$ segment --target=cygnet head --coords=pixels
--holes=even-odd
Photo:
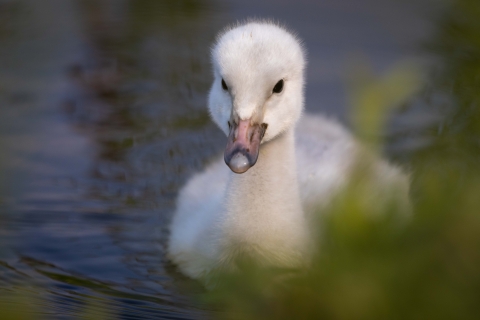
[[[229,136],[225,152],[225,162],[234,173],[244,173],[255,164],[258,157],[260,144],[271,140],[294,127],[300,116],[303,108],[303,72],[305,64],[304,52],[298,39],[283,28],[270,22],[251,22],[228,29],[220,35],[212,51],[214,79],[209,96],[209,110],[214,122]]]

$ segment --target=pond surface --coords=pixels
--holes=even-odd
[[[33,309],[50,318],[66,319],[80,317],[86,305],[96,301],[102,304],[102,308],[123,319],[194,319],[208,317],[210,311],[192,299],[192,294],[203,291],[197,283],[182,276],[165,258],[163,249],[178,190],[192,174],[199,171],[223,149],[225,139],[209,120],[206,110],[206,97],[212,77],[209,62],[209,48],[217,32],[230,23],[250,17],[274,18],[296,31],[303,40],[308,51],[307,94],[307,111],[326,113],[345,121],[347,105],[344,83],[348,62],[359,53],[380,72],[402,58],[419,58],[418,43],[431,32],[425,1],[326,0],[317,2],[304,0],[292,2],[268,0],[259,4],[254,0],[232,1],[197,0],[160,1],[156,0],[87,0],[83,1],[47,0],[0,0],[0,209],[0,295],[6,298],[13,289],[21,288],[40,298]]]

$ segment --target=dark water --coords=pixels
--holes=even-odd
[[[428,1],[358,1],[354,0],[294,1],[266,1],[259,4],[253,1],[180,0],[176,1],[141,0],[41,0],[0,0],[0,205],[1,209],[0,246],[0,293],[6,298],[12,290],[21,287],[40,298],[35,309],[51,318],[74,318],[82,314],[85,305],[98,300],[106,310],[121,318],[130,319],[164,318],[169,319],[203,318],[210,313],[190,295],[203,291],[198,284],[181,276],[165,259],[163,247],[177,192],[190,175],[198,171],[223,148],[224,137],[209,121],[205,103],[210,82],[209,47],[220,29],[231,22],[250,17],[274,17],[299,33],[309,53],[307,109],[312,112],[323,112],[345,120],[347,107],[344,83],[347,61],[360,54],[380,72],[403,58],[422,59],[417,46],[433,29],[428,20]]]

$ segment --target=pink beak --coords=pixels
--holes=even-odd
[[[267,124],[256,124],[252,125],[249,118],[248,120],[240,120],[238,124],[233,121],[229,122],[230,126],[230,131],[224,155],[225,162],[233,172],[240,174],[245,172],[256,163],[258,157],[260,144],[267,128]]]

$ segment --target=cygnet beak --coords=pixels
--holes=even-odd
[[[245,172],[256,163],[258,157],[260,144],[267,128],[267,124],[251,124],[250,119],[246,120],[239,120],[238,124],[234,121],[229,121],[230,131],[224,155],[225,162],[233,172],[240,174]]]

